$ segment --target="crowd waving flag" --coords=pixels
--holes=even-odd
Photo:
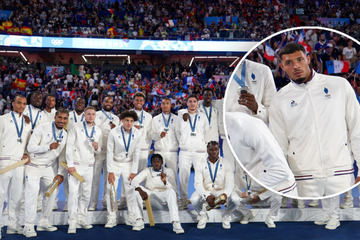
[[[326,65],[328,73],[328,74],[345,73],[349,71],[349,63],[346,61],[330,60],[332,61],[326,61]]]
[[[274,61],[275,52],[274,51],[269,45],[267,42],[265,46],[265,51],[264,58],[265,58],[271,61]]]

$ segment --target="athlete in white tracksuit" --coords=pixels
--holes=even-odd
[[[128,222],[133,223],[134,219],[134,189],[130,184],[132,179],[136,176],[138,169],[140,151],[140,147],[139,143],[142,137],[141,132],[136,128],[132,126],[137,118],[135,111],[125,111],[121,113],[120,118],[123,125],[115,128],[110,131],[107,144],[107,165],[108,179],[106,187],[106,199],[108,215],[107,219],[106,228],[111,228],[117,225],[116,216],[116,212],[112,209],[110,196],[111,184],[114,184],[115,191],[116,191],[120,177],[122,177],[122,182],[124,182],[124,190],[121,195],[125,195],[128,211]]]
[[[179,172],[180,196],[180,209],[187,209],[188,203],[188,184],[192,164],[195,168],[197,163],[206,158],[206,147],[205,136],[208,129],[208,124],[207,119],[205,115],[197,111],[197,103],[198,103],[196,95],[189,95],[187,101],[188,109],[179,110],[178,114],[179,118],[178,117],[179,122],[177,125],[177,133],[180,137],[179,138],[179,145],[180,149],[179,158]],[[184,114],[186,120],[184,120]]]
[[[214,200],[222,194],[227,199],[219,204],[225,204],[227,201],[227,207],[222,216],[223,227],[227,229],[231,228],[230,222],[231,220],[231,215],[237,207],[245,207],[240,204],[241,199],[234,190],[234,176],[232,167],[230,162],[219,156],[219,147],[218,142],[212,141],[208,143],[207,150],[209,157],[198,162],[198,163],[195,167],[195,178],[194,185],[196,190],[191,197],[191,202],[198,214],[198,219],[199,221],[197,227],[201,229],[205,228],[208,218],[206,211],[206,206],[208,205],[214,207]]]
[[[262,120],[253,117],[245,113],[239,112],[227,112],[225,116],[227,131],[232,148],[240,161],[246,169],[256,180],[268,188],[273,189],[283,194],[296,197],[297,193],[296,184],[294,176],[289,167],[279,145]]]
[[[176,129],[176,125],[179,121],[178,116],[170,112],[171,107],[171,103],[170,99],[163,99],[161,105],[162,109],[162,113],[154,117],[152,121],[152,138],[155,142],[154,147],[156,153],[161,155],[164,161],[164,165],[173,170],[175,175],[175,179],[177,179],[178,165],[178,148],[179,146],[177,133]],[[178,188],[176,180],[172,186],[177,196],[178,196]]]
[[[205,142],[207,143],[211,141],[215,141],[218,142],[219,140],[219,133],[218,118],[219,113],[217,108],[213,106],[212,102],[213,96],[213,90],[210,88],[205,88],[203,91],[203,101],[199,101],[198,107],[198,111],[202,113],[207,117],[208,123],[208,129],[207,133],[205,137]]]
[[[97,205],[98,203],[100,187],[100,181],[102,173],[104,177],[104,185],[103,189],[106,189],[106,175],[107,177],[106,167],[107,141],[110,130],[114,128],[120,124],[119,118],[113,113],[111,111],[113,107],[113,101],[112,97],[107,97],[103,99],[102,105],[103,109],[101,111],[97,111],[95,122],[96,126],[100,127],[102,134],[102,140],[101,153],[95,156],[95,163],[94,168],[93,181],[91,193],[91,202],[88,210],[96,210]],[[102,199],[102,205],[105,206],[106,204],[105,196],[105,192],[103,192]]]
[[[339,193],[351,187],[354,183],[352,153],[355,159],[360,159],[360,108],[353,89],[346,79],[339,77],[325,75],[317,73],[309,67],[310,58],[301,44],[292,43],[286,45],[279,53],[281,60],[280,65],[292,81],[280,90],[273,98],[270,108],[270,129],[279,143],[298,184],[299,196],[304,197],[320,197]],[[326,229],[335,229],[340,225],[339,218],[339,196],[332,199],[324,199],[323,203],[324,213],[323,221],[316,221],[317,224],[326,224]],[[348,145],[351,144],[351,152]]]
[[[28,156],[24,152],[30,136],[31,130],[31,125],[26,123],[22,114],[26,105],[26,99],[20,96],[16,96],[12,104],[14,111],[1,116],[0,117],[0,132],[1,136],[0,141],[1,146],[0,151],[0,169],[4,168],[15,163]],[[8,228],[6,232],[22,234],[23,230],[19,223],[21,195],[23,191],[24,169],[23,165],[12,170],[0,175],[0,209],[3,209],[4,202],[6,201],[9,193],[9,200],[8,205],[9,213]],[[0,215],[1,217],[4,211],[0,211]],[[0,235],[1,237],[1,230]]]
[[[269,211],[265,220],[265,222],[270,229],[276,227],[274,220],[277,215],[281,205],[282,196],[277,194],[271,191],[266,189],[257,182],[250,177],[245,171],[242,171],[240,176],[235,176],[240,178],[241,187],[246,191],[241,191],[241,189],[236,189],[242,193],[238,194],[242,197],[242,204],[246,205],[247,204],[251,204],[254,206],[267,207],[270,205]],[[240,211],[244,216],[251,215],[251,217],[247,219],[247,223],[253,216],[251,212],[248,208],[242,208],[247,210],[246,212]]]
[[[59,168],[58,156],[62,153],[66,143],[67,137],[67,133],[63,128],[67,122],[68,118],[68,112],[65,110],[58,111],[54,121],[44,123],[36,127],[29,141],[27,148],[30,155],[31,162],[25,167],[25,182],[26,186],[25,191],[25,232],[31,233],[37,236],[34,230],[37,208],[37,194],[42,184],[44,189],[48,189],[52,184],[55,178],[62,182],[64,173],[63,168]],[[58,229],[49,223],[50,213],[51,215],[53,207],[58,191],[58,187],[50,197],[46,197],[42,215],[38,224],[37,231],[54,231]]]
[[[136,223],[133,229],[138,231],[144,228],[143,211],[143,200],[149,198],[153,209],[163,210],[166,204],[169,211],[170,220],[173,224],[173,230],[177,233],[184,233],[184,230],[181,228],[178,210],[177,197],[172,185],[176,183],[176,176],[172,170],[163,166],[162,156],[159,154],[154,154],[151,158],[151,162],[152,166],[145,169],[138,174],[133,180],[131,185],[133,186],[136,191],[134,192],[135,206],[135,211]],[[140,183],[145,182],[145,187],[140,186]]]
[[[96,113],[95,107],[87,107],[84,112],[85,119],[86,120],[75,125],[68,133],[68,137],[66,149],[66,159],[68,167],[68,171],[71,176],[68,176],[69,188],[69,196],[68,201],[69,217],[68,221],[69,225],[68,233],[76,233],[76,228],[80,227],[88,229],[92,227],[91,225],[87,224],[86,220],[87,208],[89,203],[91,191],[93,172],[93,168],[95,160],[94,154],[100,153],[102,137],[101,129],[94,124]],[[86,180],[83,184],[71,174],[75,171]]]
[[[43,113],[40,108],[42,104],[42,100],[41,93],[39,92],[32,92],[30,98],[30,104],[26,107],[24,111],[24,115],[29,117],[32,130],[33,131],[35,127],[43,121]]]

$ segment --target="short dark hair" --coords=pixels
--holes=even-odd
[[[61,108],[57,110],[55,116],[56,116],[62,113],[67,114],[69,115],[69,111],[68,110],[64,108]]]
[[[152,163],[153,159],[158,158],[163,162],[163,157],[159,154],[154,154],[152,155],[150,160],[151,160]]]
[[[162,102],[165,101],[170,101],[171,104],[171,99],[169,98],[164,98],[163,97]]]
[[[196,98],[197,101],[199,101],[199,100],[196,94],[191,94],[187,97],[187,101],[191,98]]]
[[[130,110],[127,110],[123,111],[120,115],[120,120],[124,119],[128,117],[133,118],[134,121],[137,121],[138,119],[138,117],[135,111]]]
[[[210,141],[209,143],[208,141],[207,148],[209,148],[211,146],[218,146],[219,148],[219,143],[216,141]]]
[[[134,94],[133,99],[135,99],[137,97],[143,97],[146,102],[146,99],[145,94],[141,92],[138,92]]]
[[[213,96],[214,94],[213,89],[209,87],[207,87],[203,89],[202,94],[203,96],[205,92],[208,91],[212,92]]]
[[[22,95],[18,94],[16,95],[15,95],[12,102],[16,102],[14,101],[18,98],[25,98],[25,99],[27,98]]]
[[[306,54],[306,50],[305,50],[304,46],[298,43],[297,43],[292,42],[288,44],[283,47],[279,52],[280,60],[282,57],[282,55],[287,54],[291,54],[298,51],[302,51],[305,55]]]

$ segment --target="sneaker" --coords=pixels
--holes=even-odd
[[[89,224],[85,221],[78,221],[77,226],[76,224],[76,228],[89,229],[93,228],[94,227],[90,224]]]
[[[224,220],[222,222],[222,227],[225,229],[230,229],[231,228],[231,224],[230,221]]]
[[[42,212],[42,203],[40,204],[38,204],[37,208],[37,212]]]
[[[281,204],[281,208],[287,208],[287,206],[289,199],[287,197],[283,197],[282,200]]]
[[[125,220],[125,224],[129,226],[134,226],[136,222],[136,220],[134,216],[130,216]]]
[[[97,208],[93,206],[89,206],[88,211],[95,211],[96,209]]]
[[[302,200],[298,199],[297,201],[297,205],[299,209],[304,209],[305,207],[305,200]]]
[[[144,229],[144,220],[140,218],[138,219],[136,219],[135,224],[133,226],[132,230],[135,231],[142,231],[140,230]]]
[[[24,228],[23,235],[29,238],[30,237],[36,237],[37,235],[37,234],[34,229],[34,226],[27,226]]]
[[[267,217],[265,221],[265,223],[268,227],[269,228],[276,228],[276,226],[272,217]]]
[[[240,222],[240,224],[247,224],[252,220],[255,218],[255,217],[251,211],[249,211],[243,218]]]
[[[351,198],[346,198],[343,204],[340,204],[340,208],[345,209],[349,208],[353,208],[354,207],[353,203],[353,199]]]
[[[6,234],[23,234],[23,227],[19,226],[21,225],[18,225],[14,226],[8,226],[7,229]]]
[[[106,224],[105,227],[106,228],[112,228],[116,226],[117,224],[117,223],[116,219],[109,219]]]
[[[52,225],[48,222],[44,222],[46,223],[38,224],[37,229],[37,231],[45,231],[52,232],[57,230],[57,227],[56,227]]]
[[[308,205],[310,207],[318,207],[319,205],[319,200],[311,200]]]
[[[197,226],[198,229],[204,229],[206,226],[208,219],[207,215],[201,215],[203,216],[199,216],[199,220]]]
[[[69,223],[68,234],[75,234],[76,232],[76,224],[70,224]]]
[[[340,224],[340,223],[338,219],[332,218],[331,218],[326,225],[325,228],[329,230],[334,230],[341,225]]]
[[[184,210],[188,209],[188,202],[186,201],[182,201],[180,200],[178,204],[178,209],[180,210]]]
[[[174,221],[173,224],[173,231],[177,234],[183,234],[184,232],[184,230],[181,226],[180,222],[178,221]]]
[[[325,225],[329,222],[330,218],[328,217],[322,216],[320,219],[315,221],[314,224],[319,225]]]

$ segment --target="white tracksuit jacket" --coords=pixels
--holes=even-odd
[[[169,122],[168,129],[166,136],[164,138],[160,138],[161,132],[165,131],[165,124],[163,118],[163,114],[160,114],[154,117],[152,121],[152,132],[151,136],[155,143],[154,145],[155,151],[168,152],[177,152],[179,147],[178,138],[176,130],[176,126],[178,123],[178,116],[174,114],[171,113],[170,116],[171,118]],[[169,118],[169,114],[164,114],[165,121],[167,122]]]
[[[71,111],[69,113],[68,123],[66,128],[68,132],[69,131],[70,131],[73,126],[78,123],[84,121],[84,112],[79,115],[77,114],[75,110]]]
[[[203,105],[203,101],[199,101],[198,107],[198,111],[204,114],[206,117],[208,124],[208,129],[207,133],[205,137],[205,141],[207,142],[214,141],[219,142],[219,128],[218,123],[219,113],[217,108],[212,104],[211,108],[211,113],[210,124],[207,117],[210,116],[210,107],[206,107]],[[207,112],[208,116],[206,114]],[[205,110],[206,108],[206,112]]]
[[[348,144],[351,144],[351,149],[354,156],[355,160],[360,160],[360,108],[353,89],[346,79],[338,77],[320,74],[313,72],[313,78],[308,83],[302,84],[290,83],[279,91],[273,98],[270,108],[270,129],[280,145],[297,180],[313,179],[353,173],[353,161]],[[344,189],[351,186],[344,183]]]

